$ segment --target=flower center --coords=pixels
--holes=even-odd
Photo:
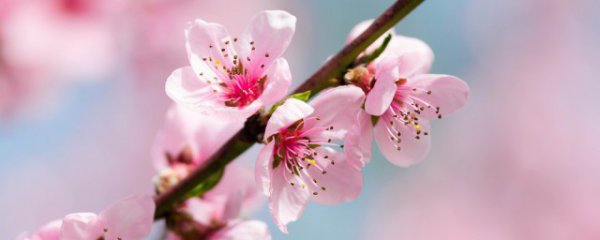
[[[251,59],[250,55],[257,50],[254,41],[250,41],[246,45],[236,38],[230,39],[229,38],[220,43],[210,43],[208,55],[201,59],[212,68],[215,75],[212,79],[208,79],[207,83],[213,85],[213,92],[218,94],[226,106],[242,108],[249,105],[261,96],[264,90],[267,79],[267,75],[263,75],[265,66],[264,59]],[[234,48],[249,48],[250,53],[247,57],[237,55]],[[263,58],[270,58],[269,53],[265,53]],[[201,77],[205,76],[204,73],[200,73]],[[258,62],[254,65],[250,64],[252,62]]]
[[[241,108],[247,106],[260,97],[264,89],[264,85],[267,79],[266,75],[260,78],[252,76],[245,71],[240,63],[239,65],[228,71],[230,81],[225,82],[222,84],[223,88],[222,95],[225,99],[225,105],[231,107],[237,107]]]
[[[389,136],[389,141],[395,146],[397,151],[401,151],[402,147],[401,146],[403,136],[402,133],[403,126],[412,129],[410,135],[413,135],[416,140],[418,140],[429,135],[429,132],[423,131],[420,122],[420,116],[423,112],[427,111],[435,113],[440,118],[442,117],[440,113],[440,108],[432,105],[413,95],[414,92],[423,91],[428,95],[432,95],[432,91],[426,89],[412,88],[410,86],[406,85],[407,79],[401,78],[396,83],[398,87],[393,100],[386,114],[382,115],[382,120],[386,126]]]
[[[306,128],[305,121],[320,120],[318,117],[301,120],[282,130],[271,139],[275,141],[275,146],[273,150],[273,162],[272,167],[275,171],[281,165],[280,169],[285,180],[289,182],[291,186],[298,186],[302,188],[311,190],[313,195],[318,195],[318,191],[326,191],[325,186],[320,185],[317,179],[317,174],[327,174],[326,168],[336,164],[326,153],[322,148],[329,146],[334,146],[343,148],[343,145],[339,145],[332,143],[332,139],[326,139],[322,137],[324,131],[330,131],[335,128],[332,126],[325,128],[317,126]]]

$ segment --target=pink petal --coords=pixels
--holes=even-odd
[[[416,51],[408,51],[401,54],[395,55],[391,54],[382,59],[377,63],[376,68],[375,78],[378,79],[384,77],[392,77],[396,80],[403,78],[409,78],[415,75],[420,73],[424,69],[429,68],[431,63],[426,55],[420,52]]]
[[[373,19],[369,19],[362,22],[356,25],[351,31],[348,37],[346,42],[348,43],[355,39],[356,38],[361,34],[372,24],[374,20]],[[369,46],[365,52],[369,53],[372,52],[380,46],[383,42],[383,41],[388,34],[392,34],[392,36],[395,36],[395,32],[394,32],[393,28],[380,36],[376,41]]]
[[[224,221],[229,221],[239,217],[241,210],[242,204],[244,197],[244,195],[242,191],[237,191],[237,192],[230,194],[227,199],[225,206],[224,212],[222,217]]]
[[[97,239],[102,236],[103,236],[104,232],[99,219],[97,215],[92,213],[76,213],[65,216],[62,221],[60,240],[69,240],[92,239]]]
[[[249,221],[239,221],[233,222],[229,224],[225,227],[220,230],[208,238],[211,240],[270,240],[271,236],[267,226],[264,222],[255,220],[251,220]]]
[[[397,88],[396,82],[400,76],[397,70],[397,66],[394,58],[386,58],[377,64],[376,71],[376,81],[373,88],[367,95],[365,103],[365,111],[371,115],[378,116],[382,115],[390,106],[396,92]]]
[[[254,16],[244,32],[243,37],[246,41],[253,41],[252,45],[242,46],[239,50],[240,56],[249,56],[251,59],[249,69],[259,69],[259,65],[264,64],[267,68],[276,59],[280,57],[287,48],[291,41],[295,31],[296,17],[284,11],[276,10],[270,10],[261,12]],[[253,45],[256,50],[250,50]]]
[[[210,66],[202,58],[212,58],[211,64],[217,62],[226,66],[230,66],[230,62],[220,51],[224,48],[232,56],[236,54],[230,46],[226,46],[225,42],[231,39],[230,35],[225,27],[219,24],[206,22],[200,19],[198,19],[189,24],[189,25],[185,32],[187,41],[186,46],[190,63],[196,74],[200,74],[202,72],[208,72],[204,69],[210,69]]]
[[[222,222],[222,215],[224,208],[224,202],[210,201],[198,198],[192,198],[185,201],[185,211],[191,215],[196,222],[203,224],[209,225],[211,222],[216,221]]]
[[[278,227],[282,232],[287,233],[287,224],[297,220],[302,214],[310,196],[308,191],[297,186],[291,186],[288,181],[285,180],[282,174],[281,166],[270,171],[271,177],[271,184],[269,200],[269,206],[271,214]]]
[[[288,63],[284,58],[278,58],[269,68],[265,74],[267,78],[266,86],[260,98],[264,105],[269,105],[281,100],[286,95],[291,84],[292,78]]]
[[[176,157],[184,148],[188,147],[192,150],[192,155],[196,164],[200,164],[218,150],[224,142],[225,142],[243,126],[243,119],[232,121],[212,116],[208,116],[177,104],[173,104],[168,111],[167,116],[163,127],[158,133],[152,149],[153,156],[157,170],[161,170],[168,167],[167,163],[166,154]]]
[[[466,104],[470,90],[467,84],[463,81],[453,76],[445,75],[424,74],[422,75],[418,75],[408,80],[408,84],[411,88],[415,88],[418,90],[411,93],[411,98],[422,106],[430,105],[433,107],[421,112],[421,116],[428,118],[438,118],[438,113],[434,110],[439,106],[439,114],[444,116],[452,113]],[[430,94],[426,93],[431,90]]]
[[[167,162],[166,154],[169,154],[175,157],[186,147],[191,147],[195,159],[198,156],[196,146],[193,141],[195,138],[193,137],[195,132],[198,118],[202,115],[189,110],[181,106],[182,105],[173,104],[167,112],[165,122],[162,129],[158,133],[153,145],[152,150],[154,164],[157,171],[170,167]]]
[[[255,180],[257,185],[260,186],[265,196],[270,196],[271,192],[271,177],[270,173],[272,166],[273,156],[274,142],[272,141],[266,145],[261,151],[258,156],[255,166]]]
[[[417,137],[416,131],[411,124],[406,125],[398,122],[393,125],[401,134],[401,144],[396,143],[397,135],[389,133],[387,121],[390,121],[382,118],[374,128],[374,137],[381,152],[387,160],[396,165],[403,167],[408,166],[421,160],[427,155],[430,145],[430,140],[429,136],[423,136],[424,132],[430,132],[429,122],[422,120],[418,123],[420,123],[421,134],[420,139],[415,138]],[[400,146],[401,150],[398,150],[398,146]],[[396,138],[393,140],[390,138],[392,137]]]
[[[259,185],[262,186],[265,195],[269,197],[269,206],[272,217],[282,232],[287,233],[287,224],[293,221],[296,221],[302,213],[309,198],[309,194],[306,190],[292,186],[283,178],[281,166],[275,169],[272,168],[272,164],[273,160],[272,155],[274,144],[273,140],[263,148],[260,153],[256,163],[256,180]]]
[[[265,132],[265,140],[274,134],[278,133],[280,129],[287,127],[297,121],[304,118],[313,113],[314,109],[308,104],[302,101],[295,99],[291,98],[286,100],[283,104],[276,109],[270,118],[267,124]]]
[[[359,118],[357,124],[354,128],[354,130],[350,131],[346,137],[344,150],[347,156],[348,160],[353,163],[356,168],[361,168],[370,161],[371,157],[373,133],[373,127],[371,121],[371,116],[362,111],[359,114]]]
[[[411,57],[420,61],[417,65],[415,72],[422,74],[427,73],[430,69],[434,59],[434,54],[430,47],[424,42],[416,38],[407,37],[399,35],[392,36],[393,37],[383,53],[375,62],[381,59],[400,56],[406,53],[411,52],[413,56]]]
[[[427,68],[428,64],[426,56],[418,52],[405,52],[401,55],[397,56],[389,56],[382,59],[376,64],[375,77],[376,81],[374,86],[368,95],[365,104],[365,109],[367,113],[378,117],[386,111],[393,99],[397,89],[396,81],[409,78],[419,73],[422,69]]]
[[[166,93],[171,99],[177,103],[185,105],[194,108],[199,108],[208,107],[209,108],[215,104],[215,100],[211,92],[212,90],[210,86],[204,82],[200,80],[190,67],[185,67],[175,70],[168,78],[165,87]]]
[[[59,240],[60,238],[61,231],[62,225],[62,220],[56,220],[46,224],[46,225],[40,228],[33,234],[29,238],[22,236],[23,237],[17,239],[26,240]]]
[[[347,130],[355,125],[358,118],[358,114],[361,106],[364,100],[364,92],[356,86],[347,85],[345,86],[341,86],[329,89],[322,92],[313,99],[309,104],[315,109],[313,115],[321,119],[315,123],[324,126],[329,126],[333,125],[338,129],[343,129]]]
[[[100,218],[105,223],[105,227],[109,230],[106,234],[106,239],[115,239],[119,238],[126,239],[144,239],[150,232],[153,222],[155,206],[153,198],[148,195],[143,196],[133,196],[125,199],[115,204],[100,214]]]
[[[356,167],[352,162],[348,160],[344,154],[329,148],[319,148],[320,155],[327,155],[329,159],[319,158],[315,159],[320,169],[313,167],[309,168],[310,175],[317,183],[311,182],[306,184],[311,191],[312,200],[321,204],[331,205],[349,201],[356,199],[359,195],[362,189],[363,181],[363,177],[360,168]],[[329,162],[335,161],[334,166]],[[323,174],[321,169],[327,172]]]
[[[251,168],[242,163],[235,163],[227,165],[223,176],[220,182],[210,191],[204,194],[204,198],[207,199],[217,198],[223,196],[229,201],[232,195],[240,195],[241,199],[239,199],[242,210],[241,214],[247,214],[252,212],[258,208],[263,201],[263,199],[259,192],[258,186],[255,182],[255,175]],[[238,211],[237,215],[240,215]]]

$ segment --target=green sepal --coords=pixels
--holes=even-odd
[[[392,36],[391,34],[388,34],[383,41],[383,42],[376,50],[369,54],[365,55],[361,57],[357,60],[355,65],[357,66],[361,64],[367,64],[374,60],[382,54],[388,45],[391,40]]]
[[[275,110],[282,105],[288,99],[292,98],[300,100],[304,102],[305,102],[310,98],[311,94],[311,90],[310,90],[303,92],[294,94],[289,96],[281,101],[273,105],[269,111],[269,115],[272,115]]]
[[[373,126],[375,126],[379,120],[379,116],[371,116],[371,122]]]
[[[200,196],[205,193],[209,191],[217,185],[223,176],[224,172],[224,168],[222,168],[217,171],[213,173],[203,182],[199,184],[192,190],[186,194],[186,197],[189,198]]]

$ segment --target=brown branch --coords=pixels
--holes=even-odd
[[[378,38],[419,5],[424,0],[398,0],[375,20],[371,26],[332,57],[318,70],[292,93],[298,93],[312,90],[314,94],[325,88],[339,85],[340,81],[335,79],[343,73],[352,63],[357,57],[362,52]],[[264,129],[264,121],[260,121],[260,116],[257,114],[248,119],[244,127],[231,138],[213,155],[196,169],[186,178],[163,194],[156,198],[156,206],[155,219],[161,218],[172,208],[185,199],[186,194],[199,184],[204,181],[214,172],[224,167],[252,146],[255,142],[259,141],[259,135]]]

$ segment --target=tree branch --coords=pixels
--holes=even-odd
[[[292,93],[298,93],[312,90],[313,95],[326,88],[336,86],[341,84],[340,79],[336,80],[353,62],[361,52],[362,52],[378,38],[419,5],[424,0],[398,0],[376,19],[371,26],[355,39],[348,44],[332,57],[319,69]],[[197,168],[186,178],[160,196],[156,197],[156,206],[155,219],[161,218],[172,208],[185,199],[185,195],[200,183],[204,181],[214,172],[224,167],[252,146],[255,142],[259,142],[260,129],[264,130],[264,121],[256,121],[259,115],[255,115],[246,122],[245,126],[232,137],[214,154],[207,160]]]

